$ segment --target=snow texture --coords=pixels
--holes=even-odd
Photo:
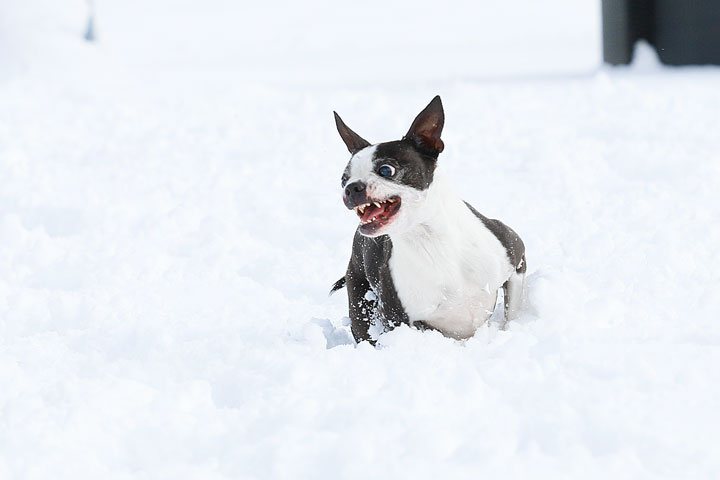
[[[639,68],[599,68],[599,4],[589,1],[448,2],[446,6],[372,1],[365,5],[315,0],[284,5],[213,1],[96,2],[96,43],[83,42],[88,7],[82,0],[8,0],[0,8],[0,479],[333,479],[400,478],[707,479],[720,476],[720,300],[720,193],[720,69],[660,67],[641,46]],[[488,216],[502,219],[523,237],[528,251],[528,308],[502,331],[497,316],[464,343],[403,327],[383,336],[378,347],[352,344],[343,292],[328,299],[327,290],[344,272],[357,219],[340,203],[340,176],[349,156],[332,123],[335,109],[355,131],[373,142],[397,139],[434,94],[442,94],[447,116],[440,166],[464,198]]]

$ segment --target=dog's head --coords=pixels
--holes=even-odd
[[[343,200],[348,209],[354,210],[360,218],[359,230],[361,234],[372,237],[401,231],[410,227],[414,224],[423,207],[427,191],[432,182],[438,156],[445,146],[440,138],[444,123],[444,113],[440,97],[436,96],[415,119],[406,135],[401,140],[372,145],[346,126],[340,117],[335,113],[336,127],[352,156],[342,176]]]

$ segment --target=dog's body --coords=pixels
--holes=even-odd
[[[418,116],[406,136],[399,141],[371,145],[348,128],[336,114],[338,131],[353,155],[343,175],[344,200],[347,207],[356,211],[362,219],[354,238],[352,255],[346,275],[334,285],[333,291],[347,284],[352,333],[357,341],[373,340],[378,333],[401,323],[440,330],[444,335],[456,338],[468,338],[490,317],[496,305],[498,288],[504,288],[506,319],[511,319],[520,306],[526,267],[523,243],[514,231],[499,221],[486,218],[461,199],[435,171],[438,156],[444,147],[440,135],[445,121],[440,97],[436,97]],[[372,331],[373,326],[380,327],[380,331]]]

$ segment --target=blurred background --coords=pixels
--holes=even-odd
[[[38,0],[31,2],[5,1],[1,7],[2,63],[0,71],[5,74],[41,65],[69,70],[82,54],[78,50],[69,55],[68,48],[87,33],[88,15],[93,14],[94,49],[122,64],[158,69],[218,71],[235,74],[242,82],[296,83],[304,85],[382,83],[402,81],[442,81],[492,76],[540,75],[552,73],[586,73],[598,67],[601,60],[601,6],[598,0],[552,0],[541,4],[527,0],[512,0],[505,2],[476,2],[457,0],[442,2],[388,2],[373,0],[361,3],[312,0],[305,2],[239,2],[223,0],[187,1]]]

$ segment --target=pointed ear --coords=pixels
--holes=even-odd
[[[422,112],[418,114],[404,138],[412,140],[421,147],[434,153],[438,154],[444,150],[444,143],[440,138],[444,124],[444,113],[442,103],[439,96],[435,96]]]
[[[341,137],[351,154],[354,154],[366,147],[370,146],[370,143],[365,140],[348,127],[345,124],[337,113],[333,112],[337,129]]]

